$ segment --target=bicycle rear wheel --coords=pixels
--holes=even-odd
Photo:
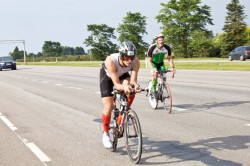
[[[169,111],[170,114],[172,111],[172,95],[171,93],[169,84],[166,82],[163,84],[162,99],[162,101],[164,105],[164,108]]]
[[[142,152],[142,135],[140,123],[137,115],[134,110],[130,109],[129,108],[126,120],[124,125],[125,133],[125,143],[129,158],[133,163],[137,163],[140,161]]]

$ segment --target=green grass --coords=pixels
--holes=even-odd
[[[250,71],[250,61],[233,61],[231,62],[226,59],[213,58],[213,59],[204,58],[201,58],[197,59],[175,59],[174,61],[176,69],[185,69],[206,70],[223,70],[242,71]],[[83,67],[98,67],[104,62],[100,61],[70,61],[66,62],[27,62],[27,65],[32,65],[53,66],[64,66]],[[145,60],[141,60],[141,68],[146,68]],[[24,65],[24,63],[17,62],[19,63],[16,64],[20,65]],[[167,61],[165,62],[166,66],[169,66]]]
[[[175,64],[176,68],[181,69],[189,69],[206,70],[226,70],[243,71],[250,71],[250,62],[188,62],[176,62]]]
[[[97,67],[99,66],[104,62],[100,61],[63,61],[61,62],[27,62],[27,65],[32,65],[49,66],[64,66],[81,67]],[[17,65],[24,65],[24,63],[18,62]]]

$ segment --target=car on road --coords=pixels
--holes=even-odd
[[[7,68],[14,70],[16,70],[16,62],[14,58],[10,56],[3,56],[5,57],[0,57],[0,71],[2,71],[2,69],[9,69]]]
[[[229,56],[229,60],[231,61],[234,60],[238,60],[245,61],[246,59],[250,59],[250,46],[239,46],[237,47],[230,52],[228,56]]]

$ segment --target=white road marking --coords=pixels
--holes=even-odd
[[[6,117],[1,114],[0,113],[0,117],[5,124],[12,130],[14,131],[18,129],[6,118]]]
[[[250,126],[250,124],[245,124],[248,126]]]
[[[26,145],[39,159],[43,162],[47,162],[52,160],[44,153],[33,143],[27,143]]]
[[[41,82],[46,84],[47,83],[49,82],[47,81],[41,81]]]
[[[172,107],[173,110],[178,111],[186,111],[187,109],[176,107]]]
[[[61,86],[63,84],[58,84],[60,83],[54,85],[58,86]]]
[[[93,92],[97,94],[102,94],[99,92]]]
[[[75,87],[70,87],[72,86],[69,87],[67,88],[80,90],[83,88]]]
[[[38,79],[33,79],[31,80],[36,82],[37,80]]]
[[[24,138],[23,138],[14,131],[18,129],[0,112],[0,119],[2,119],[5,124],[11,129],[24,144],[33,152],[44,165],[47,165],[43,162],[47,162],[52,160],[44,153],[33,143],[28,143],[28,140]]]

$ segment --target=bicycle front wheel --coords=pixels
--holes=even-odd
[[[148,84],[149,93],[148,96],[149,102],[152,108],[155,109],[157,108],[158,104],[158,100],[153,96],[152,91],[152,81],[150,80]]]
[[[125,140],[127,152],[130,159],[133,163],[137,163],[140,161],[142,152],[142,135],[140,123],[137,115],[134,110],[130,109],[129,108],[128,113],[125,122],[124,126],[125,132]]]
[[[164,85],[163,83],[162,96],[162,101],[164,105],[164,108],[169,111],[170,114],[172,111],[172,95],[171,93],[169,84],[168,84],[166,81]]]

